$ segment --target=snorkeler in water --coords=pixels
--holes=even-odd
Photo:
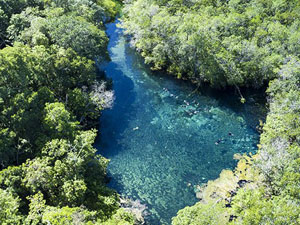
[[[223,141],[222,139],[218,139],[215,143],[217,145]]]

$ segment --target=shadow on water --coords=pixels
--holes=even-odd
[[[195,87],[188,82],[177,80],[170,76],[162,73],[154,73],[143,63],[143,59],[130,47],[120,29],[114,23],[107,26],[107,32],[110,38],[108,49],[112,62],[99,66],[113,82],[116,99],[113,108],[103,112],[100,121],[100,137],[95,144],[100,153],[111,160],[108,169],[108,173],[111,177],[110,186],[115,189],[123,196],[128,197],[134,200],[138,199],[148,207],[147,223],[152,225],[165,224],[170,224],[172,218],[178,210],[186,206],[195,204],[197,200],[195,196],[195,187],[212,179],[217,178],[222,169],[233,168],[236,164],[232,157],[236,153],[247,153],[256,151],[259,135],[255,129],[259,119],[264,118],[260,112],[261,104],[257,105],[254,94],[247,94],[246,99],[254,99],[243,105],[239,102],[239,96],[234,94],[234,91],[217,91],[203,86],[199,93],[194,93]]]
[[[113,79],[113,87],[115,94],[115,100],[113,109],[109,109],[103,112],[101,118],[100,124],[101,142],[101,146],[97,149],[107,149],[108,147],[112,151],[117,143],[111,143],[111,140],[117,140],[122,132],[127,128],[128,122],[135,114],[135,109],[132,105],[136,96],[135,92],[133,91],[134,85],[132,81],[122,74],[122,71],[119,70],[114,63],[110,63],[110,73],[118,74],[118,77],[108,77]],[[108,127],[113,127],[116,129],[105,129]]]
[[[102,149],[109,149],[110,158],[113,154],[117,154],[118,144],[117,142],[112,142],[112,140],[117,140],[120,138],[120,134],[126,129],[131,118],[134,117],[135,109],[132,105],[136,97],[136,93],[132,90],[134,90],[134,84],[132,80],[127,76],[123,72],[122,68],[113,60],[105,65],[98,65],[99,69],[104,71],[106,78],[111,79],[115,96],[114,105],[112,109],[105,110],[102,114],[100,124],[100,135],[97,139],[95,146],[102,153]],[[110,39],[108,49],[111,58],[115,54],[110,50],[119,43],[119,39],[120,32],[116,25],[116,24],[110,24],[107,28],[107,32]],[[105,129],[111,127],[114,129]],[[103,129],[106,132],[102,132]]]

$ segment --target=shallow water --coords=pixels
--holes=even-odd
[[[260,115],[260,107],[250,95],[248,104],[241,104],[235,94],[208,89],[202,90],[203,94],[194,92],[195,88],[187,82],[175,80],[170,76],[162,74],[152,73],[137,53],[130,48],[120,29],[116,28],[116,23],[108,24],[107,32],[110,37],[109,50],[111,62],[101,67],[112,80],[116,98],[113,109],[104,111],[101,120],[100,137],[96,144],[99,152],[111,160],[108,168],[108,172],[111,179],[110,186],[115,189],[122,195],[141,202],[147,205],[149,214],[146,219],[149,224],[170,224],[171,220],[178,210],[193,204],[197,201],[194,190],[195,186],[217,177],[222,169],[235,167],[236,161],[232,159],[235,153],[255,152],[259,137],[255,129]]]

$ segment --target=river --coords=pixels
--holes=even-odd
[[[178,210],[197,202],[195,195],[195,186],[217,178],[222,169],[233,168],[237,164],[233,157],[234,153],[247,153],[256,151],[259,135],[255,128],[260,117],[260,105],[254,101],[257,94],[247,96],[247,104],[241,104],[237,95],[232,92],[224,91],[218,91],[206,88],[196,92],[195,87],[187,82],[174,79],[169,75],[151,72],[148,66],[144,64],[142,58],[131,48],[122,34],[122,30],[116,27],[116,23],[107,24],[107,33],[110,38],[108,49],[112,61],[101,67],[105,72],[108,78],[112,78],[116,99],[113,109],[103,111],[101,118],[99,139],[96,144],[99,153],[110,159],[108,174],[111,179],[109,186],[116,189],[120,195],[139,201],[147,206],[147,223],[152,225],[163,224],[170,224],[172,218]]]

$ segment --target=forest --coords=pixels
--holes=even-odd
[[[296,0],[132,0],[121,2],[114,0],[0,0],[0,201],[0,221],[2,225],[35,224],[83,224],[124,225],[137,224],[137,220],[133,214],[120,207],[120,197],[116,191],[108,187],[107,168],[110,161],[97,153],[94,144],[98,131],[98,119],[104,109],[111,108],[114,101],[114,92],[95,64],[109,61],[107,47],[109,39],[105,32],[105,24],[114,20],[121,10],[121,25],[131,44],[153,70],[164,71],[175,78],[188,80],[197,85],[207,84],[221,91],[230,88],[237,89],[241,104],[247,102],[242,89],[267,87],[268,115],[262,127],[257,153],[246,155],[235,155],[238,162],[234,170],[222,170],[219,178],[200,187],[200,202],[180,210],[172,220],[172,225],[229,224],[300,224],[300,29],[300,2]]]
[[[2,0],[0,4],[0,112],[0,220],[2,225],[33,224],[132,224],[134,220],[132,215],[119,208],[119,198],[116,192],[106,187],[106,168],[109,161],[100,155],[96,155],[96,150],[93,146],[97,133],[96,126],[101,110],[111,107],[114,97],[96,68],[95,61],[108,60],[107,47],[108,38],[105,33],[104,23],[114,19],[120,3],[109,0],[102,1],[96,0],[91,1],[71,0],[67,1],[51,0]]]

